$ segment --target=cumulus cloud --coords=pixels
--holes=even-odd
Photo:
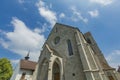
[[[57,20],[56,13],[48,8],[52,7],[50,6],[48,6],[45,4],[46,3],[40,0],[36,5],[37,5],[38,9],[40,15],[45,18],[45,20],[51,24],[52,27],[56,22]]]
[[[120,50],[114,50],[113,52],[106,56],[106,59],[110,65],[111,66],[115,68],[119,67],[117,66],[120,65]]]
[[[90,0],[90,2],[100,4],[105,6],[110,4],[114,1],[112,0]]]
[[[94,10],[92,11],[88,11],[89,15],[94,18],[99,16],[99,11],[98,10]]]
[[[25,23],[17,18],[14,17],[11,22],[12,26],[13,24],[14,30],[11,32],[7,32],[4,34],[5,36],[4,40],[2,37],[0,40],[0,44],[5,48],[12,51],[17,54],[21,55],[23,58],[27,53],[29,49],[31,51],[30,54],[32,60],[37,60],[39,55],[40,55],[40,50],[42,46],[45,41],[45,39],[44,35],[38,33],[33,30],[30,30],[25,24]]]
[[[80,20],[84,22],[85,23],[89,22],[88,21],[88,19],[83,17],[81,14],[82,13],[75,8],[77,7],[71,7],[72,12],[73,16],[72,14],[72,20],[76,22]]]
[[[48,29],[47,25],[48,26],[45,22],[42,27],[43,28],[36,28],[35,27],[34,32],[39,33],[43,33],[48,30]]]
[[[61,18],[65,18],[65,14],[63,13],[62,13],[58,16]]]

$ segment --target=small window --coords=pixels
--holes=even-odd
[[[71,41],[69,40],[67,40],[68,50],[70,56],[73,55],[73,51]]]
[[[55,29],[56,34],[58,31],[57,26]]]
[[[87,43],[92,44],[91,40],[88,38],[86,39]]]
[[[74,76],[75,76],[75,73],[71,74]]]
[[[54,40],[54,44],[58,44],[60,40],[60,37],[58,35]]]

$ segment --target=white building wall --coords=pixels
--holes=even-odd
[[[21,77],[23,72],[26,72],[25,79],[30,80],[32,80],[32,77],[33,71],[27,70],[22,70],[24,69],[20,70],[15,79],[16,80],[20,80]]]

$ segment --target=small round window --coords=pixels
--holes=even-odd
[[[54,44],[58,44],[60,40],[60,37],[56,37],[54,40]]]

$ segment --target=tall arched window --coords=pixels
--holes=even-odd
[[[67,40],[68,50],[70,56],[73,55],[73,51],[71,41],[69,40]]]

